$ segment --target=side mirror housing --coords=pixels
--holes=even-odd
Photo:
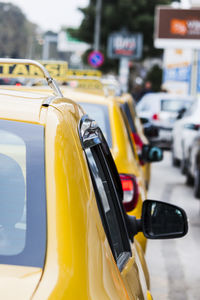
[[[184,107],[179,110],[176,118],[177,120],[182,118],[185,112],[186,112],[186,108]]]
[[[144,124],[143,127],[145,136],[149,139],[158,137],[159,133],[159,131],[158,127],[155,126],[151,124],[147,123],[148,124]]]
[[[162,160],[163,158],[163,153],[162,149],[159,148],[159,147],[148,145],[143,145],[141,159],[146,162],[157,162]]]
[[[149,239],[166,239],[177,238],[182,237],[187,234],[188,230],[188,225],[187,216],[184,210],[177,206],[167,203],[159,201],[153,200],[146,200],[143,202],[142,215],[142,219],[137,219],[133,216],[125,214],[125,221],[127,226],[129,237],[132,241],[135,235],[139,232],[143,232],[144,236]]]
[[[184,236],[188,231],[188,226],[187,217],[185,211],[181,208],[177,206],[168,203],[152,200],[147,200],[143,202],[142,217],[142,230],[145,236],[150,239],[161,239],[176,238]]]

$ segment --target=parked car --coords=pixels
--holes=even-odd
[[[190,151],[188,159],[187,170],[186,177],[187,175],[187,183],[193,185],[194,185],[194,196],[199,199],[200,199],[200,132],[198,129],[198,131],[195,138],[193,140],[191,144]]]
[[[147,122],[145,121],[152,122],[158,129],[158,137],[157,137],[151,141],[164,148],[171,149],[172,137],[172,130],[175,122],[179,113],[183,109],[188,109],[193,102],[194,101],[194,97],[188,95],[182,96],[184,95],[176,95],[165,93],[148,93],[143,96],[137,105],[137,111],[143,123]]]
[[[193,141],[198,132],[198,130],[200,126],[200,101],[198,98],[189,109],[183,114],[182,118],[176,121],[174,125],[174,127],[172,131],[172,162],[174,166],[176,166],[180,165],[182,173],[187,173],[188,161],[190,155],[191,147]]]
[[[86,115],[81,107],[71,100],[64,98],[59,88],[42,65],[34,61],[22,60],[0,59],[0,63],[32,65],[39,68],[54,92],[46,93],[28,89],[0,89],[0,201],[0,295],[1,299],[73,299],[127,299],[135,300],[152,299],[150,291],[148,273],[141,248],[134,237],[139,232],[143,232],[148,239],[182,237],[187,231],[187,220],[185,212],[181,208],[163,202],[148,200],[143,203],[141,219],[137,219],[133,216],[127,215],[123,207],[123,192],[120,179],[114,162],[102,132],[95,122]]]
[[[142,204],[147,196],[147,192],[145,184],[145,179],[141,168],[139,164],[139,161],[136,150],[134,147],[130,129],[126,127],[124,119],[125,118],[121,111],[118,103],[115,98],[102,95],[94,94],[90,91],[82,89],[82,90],[61,87],[64,95],[77,102],[81,105],[87,114],[97,122],[103,133],[110,149],[119,173],[124,193],[124,200],[123,202],[129,214],[133,215],[140,219],[142,211]],[[143,234],[140,233],[136,238],[140,243],[144,252],[146,248],[146,239]]]

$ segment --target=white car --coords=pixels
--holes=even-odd
[[[197,134],[200,127],[200,99],[197,99],[193,104],[185,113],[182,119],[176,121],[172,132],[172,162],[174,166],[176,166],[181,165],[181,169],[182,173],[187,173],[187,167],[192,143]]]
[[[180,111],[184,109],[188,109],[194,100],[194,97],[187,95],[180,95],[165,93],[148,93],[143,96],[137,105],[137,110],[138,114],[144,124],[147,120],[152,123],[159,128],[159,132],[158,137],[152,141],[159,146],[165,148],[170,148],[172,140],[172,135],[171,133],[175,122],[177,118]]]

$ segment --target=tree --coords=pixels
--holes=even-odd
[[[106,52],[108,38],[109,34],[115,31],[120,31],[122,28],[126,28],[129,32],[134,33],[139,32],[143,34],[143,41],[144,45],[143,50],[143,58],[148,57],[157,56],[162,52],[153,47],[153,38],[154,20],[154,16],[155,6],[162,4],[169,4],[173,1],[169,0],[114,0],[102,0],[101,32],[101,51]],[[95,12],[96,0],[90,0],[89,5],[85,8],[80,9],[84,16],[82,23],[78,29],[69,29],[71,34],[75,37],[88,43],[93,44],[94,32]]]
[[[6,3],[0,2],[0,57],[23,58],[25,58],[29,52],[31,36],[35,35],[36,26],[27,20],[25,16],[20,9],[16,6],[10,3]]]

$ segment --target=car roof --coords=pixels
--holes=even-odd
[[[34,89],[26,88],[20,89],[17,87],[14,89],[10,89],[10,86],[8,89],[0,88],[0,119],[7,119],[27,122],[32,123],[41,123],[40,116],[41,108],[44,104],[54,100],[58,98],[52,94],[49,88],[48,93],[39,91],[34,92]]]
[[[61,87],[62,93],[63,91],[64,96],[75,101],[79,102],[83,102],[101,104],[108,105],[114,102],[114,97],[110,96],[106,96],[101,94],[94,94],[86,90],[78,90],[65,87]]]

